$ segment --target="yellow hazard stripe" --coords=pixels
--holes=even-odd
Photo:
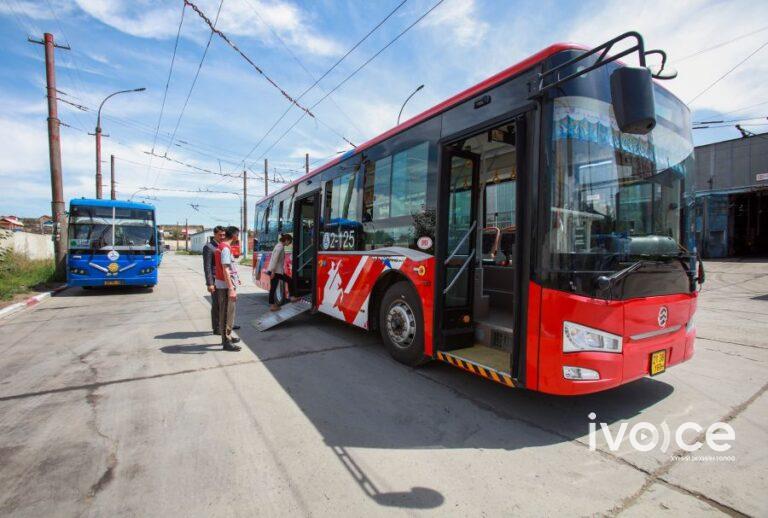
[[[509,387],[515,387],[515,383],[511,376],[477,364],[472,363],[466,360],[441,352],[437,352],[437,358],[454,366],[493,381]]]

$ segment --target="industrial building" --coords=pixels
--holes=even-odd
[[[703,258],[747,257],[768,257],[768,133],[765,133],[695,147],[695,168],[694,187],[696,199],[695,228],[698,249]]]

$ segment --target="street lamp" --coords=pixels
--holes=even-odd
[[[401,124],[400,123],[400,119],[403,112],[405,106],[412,97],[424,87],[424,83],[415,89],[405,100],[402,106],[398,115],[397,121],[397,125]]]
[[[97,121],[95,130],[96,146],[96,199],[102,199],[102,185],[101,162],[101,126],[100,121],[101,111],[103,106],[107,100],[116,95],[124,93],[139,92],[146,90],[146,88],[142,87],[140,88],[118,91],[107,96],[100,104],[97,115]]]

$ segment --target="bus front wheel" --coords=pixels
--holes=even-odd
[[[379,324],[383,341],[393,358],[404,364],[414,366],[424,363],[427,359],[424,355],[424,325],[420,302],[413,288],[405,281],[400,281],[392,285],[385,294],[380,305]]]

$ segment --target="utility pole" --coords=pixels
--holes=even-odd
[[[268,194],[268,159],[264,158],[264,193],[266,197]]]
[[[248,257],[248,227],[247,204],[247,176],[245,168],[243,171],[243,222],[242,229],[243,227],[244,238],[242,242],[242,247],[243,257],[246,258]]]
[[[309,153],[306,153],[305,156],[305,174],[309,174]]]
[[[185,218],[185,250],[189,252],[189,233],[188,218]]]
[[[117,91],[110,94],[100,103],[97,114],[97,121],[95,131],[94,133],[96,142],[96,199],[102,199],[102,185],[101,162],[101,139],[102,135],[101,120],[101,111],[105,103],[111,98],[120,94],[145,91],[147,88],[142,87],[133,89]]]
[[[110,158],[111,174],[111,191],[110,189],[111,200],[116,200],[116,195],[115,172],[115,156],[111,154]]]
[[[55,270],[57,278],[62,279],[66,277],[66,257],[68,241],[62,174],[60,139],[60,124],[57,111],[57,95],[55,77],[54,48],[70,50],[70,46],[55,45],[53,34],[45,32],[43,41],[28,38],[28,42],[45,45],[46,82],[48,107],[48,117],[49,155],[52,197],[52,215],[54,222],[53,236],[55,256]]]

